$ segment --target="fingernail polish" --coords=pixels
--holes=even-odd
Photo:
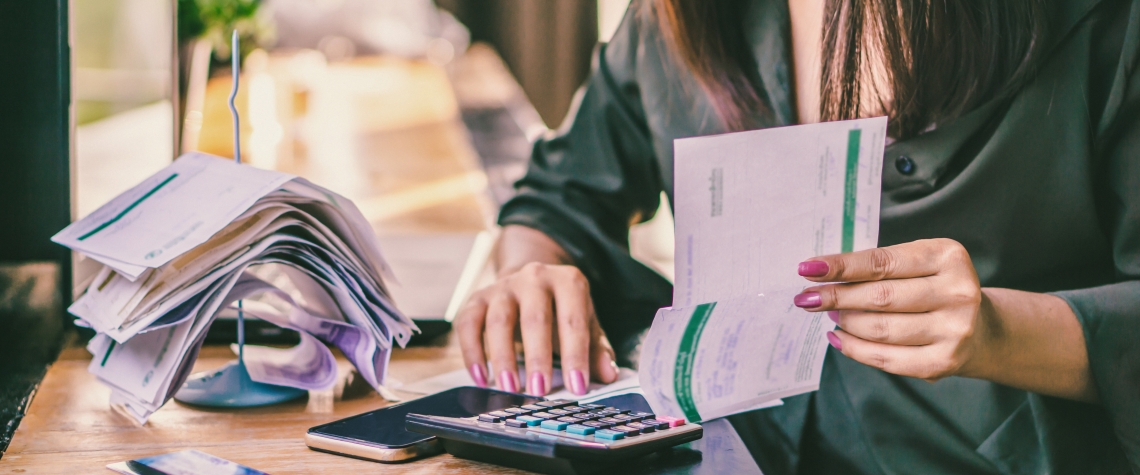
[[[835,333],[831,331],[827,332],[827,338],[831,346],[835,348],[840,351],[842,351],[842,345],[841,341]]]
[[[484,388],[488,387],[487,382],[486,373],[483,365],[477,364],[473,364],[469,369],[470,374],[477,387]]]
[[[799,275],[806,277],[821,277],[827,275],[829,268],[828,263],[821,261],[807,261],[799,263],[798,268]]]
[[[535,396],[543,396],[547,393],[544,376],[541,372],[536,372],[531,375],[528,388],[527,389],[528,393]]]
[[[821,295],[817,292],[807,292],[795,296],[794,303],[797,307],[804,308],[812,308],[819,307],[822,303]]]
[[[519,385],[517,379],[518,377],[511,371],[504,370],[500,374],[499,382],[501,390],[517,394]]]
[[[838,324],[839,316],[840,316],[838,311],[830,311],[826,312],[828,317],[835,323]]]
[[[582,372],[578,370],[570,370],[570,388],[572,393],[579,396],[587,394],[587,387],[585,378]]]

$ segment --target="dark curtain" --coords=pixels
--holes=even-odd
[[[472,40],[489,43],[498,51],[519,82],[537,111],[549,127],[556,128],[566,116],[573,94],[585,80],[590,70],[590,59],[597,42],[597,2],[593,0],[437,0],[440,6],[450,11],[471,30]]]

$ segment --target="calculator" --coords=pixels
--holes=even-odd
[[[441,441],[445,450],[453,456],[554,475],[571,474],[575,475],[612,471],[617,464],[701,438],[703,434],[702,426],[678,418],[604,404],[588,404],[560,399],[508,407],[470,417],[442,417],[411,413],[406,416],[406,430],[435,436]]]

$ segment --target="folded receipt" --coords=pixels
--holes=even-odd
[[[658,414],[679,414],[692,421],[708,420],[779,404],[781,398],[817,390],[827,347],[826,333],[835,327],[824,313],[811,313],[792,305],[793,297],[809,284],[797,274],[797,264],[809,257],[874,248],[878,241],[882,162],[886,138],[887,118],[879,117],[682,139],[675,141],[675,282],[673,307],[660,309],[642,347],[639,376],[646,399]]]

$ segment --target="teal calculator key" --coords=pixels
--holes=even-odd
[[[559,431],[565,430],[569,425],[568,423],[555,420],[545,420],[541,422],[540,427],[544,429]]]
[[[537,426],[544,420],[536,417],[529,416],[518,416],[514,419],[525,422],[529,426]]]
[[[566,427],[566,432],[573,434],[582,435],[590,435],[595,433],[595,428],[577,424],[573,424]]]
[[[595,431],[593,435],[597,438],[611,440],[618,440],[623,438],[626,436],[623,433],[606,429],[600,429]]]

